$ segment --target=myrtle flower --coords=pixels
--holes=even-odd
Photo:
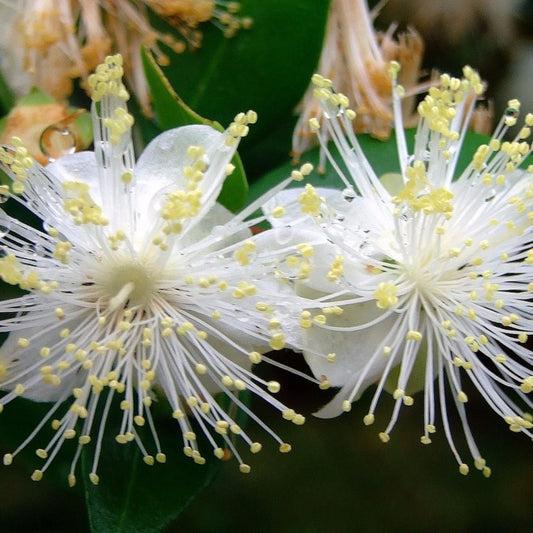
[[[533,232],[533,166],[524,162],[531,152],[530,138],[533,114],[528,114],[513,140],[505,140],[519,113],[520,103],[513,99],[490,140],[479,146],[465,170],[457,177],[457,164],[468,123],[483,86],[476,72],[466,66],[462,80],[445,75],[418,106],[419,122],[412,152],[408,149],[400,107],[403,89],[395,83],[399,65],[391,62],[390,73],[395,87],[393,96],[400,174],[378,178],[350,126],[354,114],[345,95],[335,92],[329,80],[314,76],[315,91],[327,118],[324,125],[340,153],[342,163],[330,158],[346,188],[342,191],[312,188],[288,190],[274,201],[286,205],[287,216],[308,224],[311,215],[325,238],[333,244],[326,253],[315,253],[313,271],[300,292],[313,292],[320,301],[338,306],[343,312],[329,316],[325,324],[314,324],[306,331],[306,345],[336,354],[335,366],[320,359],[308,360],[315,375],[325,375],[333,386],[342,387],[334,399],[316,414],[326,418],[351,410],[351,405],[369,385],[378,382],[364,424],[374,424],[377,403],[389,391],[394,403],[391,418],[378,437],[387,443],[403,406],[413,405],[413,393],[423,389],[423,424],[421,442],[427,445],[440,424],[463,475],[469,468],[455,446],[449,419],[449,399],[455,406],[474,465],[487,476],[491,473],[476,445],[467,418],[468,397],[462,384],[468,380],[511,430],[532,437],[533,417],[523,410],[533,407],[528,395],[533,389],[533,353],[528,340],[533,331]],[[311,120],[311,127],[319,128],[318,120]]]
[[[421,37],[412,29],[393,37],[396,28],[393,24],[386,33],[378,32],[373,27],[374,14],[370,13],[366,0],[332,0],[324,43],[318,67],[319,73],[336,81],[337,89],[345,93],[353,103],[357,112],[353,125],[357,133],[367,132],[380,139],[388,139],[393,123],[393,117],[391,101],[391,81],[387,73],[388,65],[391,60],[401,61],[403,66],[401,83],[412,92],[412,97],[403,99],[404,110],[414,121],[414,94],[422,90],[422,86],[418,86],[424,46]],[[292,143],[293,154],[296,160],[305,151],[317,144],[316,134],[309,126],[309,118],[316,118],[321,122],[325,120],[323,110],[313,96],[313,87],[310,86],[300,105],[300,115],[294,131]],[[322,135],[327,135],[327,129],[323,129]]]
[[[59,100],[68,97],[73,89],[73,80],[79,78],[86,89],[88,76],[112,49],[120,51],[125,59],[126,78],[146,114],[150,114],[149,91],[144,77],[140,53],[141,45],[149,48],[161,64],[168,64],[169,60],[159,45],[163,43],[177,53],[200,47],[202,39],[201,23],[210,21],[221,29],[226,37],[232,37],[240,28],[249,28],[252,22],[249,17],[239,15],[240,3],[220,0],[176,0],[169,2],[158,0],[86,0],[82,1],[64,0],[13,0],[2,3],[0,7],[3,21],[10,30],[4,32],[0,40],[2,51],[2,72],[17,95],[25,95],[33,85]],[[150,21],[150,11],[154,12],[176,29],[175,33],[164,33],[155,28]]]
[[[45,463],[31,477],[39,481],[66,440],[76,439],[78,443],[68,479],[74,485],[76,465],[84,446],[94,446],[91,482],[98,483],[97,470],[107,416],[116,397],[123,415],[117,443],[135,441],[148,465],[164,460],[150,406],[159,397],[165,397],[182,435],[184,453],[200,465],[206,461],[199,451],[192,419],[211,444],[216,457],[235,455],[244,474],[250,470],[232,441],[238,434],[254,454],[262,448],[234,420],[236,405],[278,442],[281,453],[291,449],[239,399],[239,392],[246,389],[280,411],[285,419],[301,425],[305,418],[274,398],[280,384],[254,375],[249,368],[264,359],[262,352],[284,348],[287,319],[298,305],[288,282],[276,280],[271,272],[283,270],[286,254],[307,257],[311,245],[268,231],[253,236],[248,228],[265,218],[250,218],[265,199],[261,199],[234,217],[215,202],[226,175],[232,171],[231,160],[238,143],[256,119],[255,112],[241,113],[223,134],[201,124],[170,130],[155,138],[135,164],[131,140],[132,117],[127,110],[121,56],[111,56],[88,78],[93,90],[94,151],[66,155],[44,168],[33,162],[21,145],[1,148],[0,165],[12,180],[10,188],[3,185],[0,192],[42,219],[43,231],[32,227],[0,210],[1,237],[0,279],[21,289],[24,295],[1,301],[0,332],[9,334],[0,350],[0,387],[7,392],[0,400],[0,411],[18,396],[38,401],[54,402],[44,418],[17,449],[3,456],[6,466],[50,424],[55,431],[53,438],[36,450]],[[142,442],[136,427],[150,428],[152,444]],[[218,404],[213,395],[221,390],[229,400],[229,407]],[[292,176],[298,179],[312,170],[308,164]]]

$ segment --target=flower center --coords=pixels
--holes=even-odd
[[[112,311],[128,303],[132,306],[145,306],[150,300],[154,291],[154,279],[150,271],[144,265],[133,262],[121,265],[112,269],[110,277],[106,281],[105,286],[106,292],[110,295],[109,306]]]

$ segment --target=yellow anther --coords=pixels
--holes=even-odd
[[[261,353],[254,351],[249,353],[249,359],[251,363],[256,364],[260,363],[262,359]]]
[[[224,375],[221,380],[222,384],[227,387],[232,387],[234,382],[232,378],[230,376],[226,375]]]
[[[76,431],[73,429],[68,429],[64,431],[63,436],[65,439],[69,440],[74,438],[76,434]]]
[[[35,452],[38,457],[42,459],[46,459],[48,456],[48,455],[47,451],[41,448],[39,449],[37,449],[36,452]]]
[[[28,348],[30,345],[30,340],[26,338],[20,337],[17,342],[17,346],[24,349],[24,348]]]
[[[247,474],[248,473],[251,471],[251,467],[249,465],[245,464],[240,464],[239,467],[240,472],[243,473]]]
[[[290,444],[286,443],[282,443],[279,447],[279,451],[282,453],[286,453],[290,452],[292,448]]]
[[[378,286],[373,295],[376,300],[376,304],[378,308],[383,309],[395,306],[398,302],[397,291],[397,287],[393,283],[385,282],[381,282]]]
[[[224,449],[220,448],[215,448],[213,451],[214,455],[219,459],[223,459],[225,455]]]
[[[284,332],[275,332],[272,336],[269,343],[271,347],[275,350],[280,350],[284,348],[285,346],[285,337],[283,333]]]
[[[279,382],[275,381],[269,381],[267,385],[269,392],[274,393],[275,393],[279,392],[280,388],[280,386]]]
[[[373,424],[375,422],[375,418],[374,414],[370,413],[368,413],[368,414],[364,416],[363,421],[364,425],[368,426]]]
[[[31,476],[31,479],[34,481],[39,481],[41,480],[43,476],[43,472],[41,470],[35,469],[37,470],[34,470]]]
[[[306,184],[305,189],[298,197],[298,201],[302,212],[308,214],[315,216],[319,214],[323,199],[319,196],[314,187],[310,184]]]
[[[389,434],[384,432],[380,432],[378,435],[380,439],[383,443],[388,443],[390,440],[390,436]]]
[[[406,335],[406,339],[408,340],[412,340],[418,342],[420,342],[421,341],[423,337],[421,332],[414,330],[409,330]]]
[[[252,453],[257,453],[261,451],[262,447],[261,443],[257,442],[253,442],[250,447],[251,454]]]
[[[292,420],[295,416],[296,414],[294,410],[289,408],[287,409],[285,409],[282,413],[282,417],[286,420]]]
[[[457,395],[457,400],[461,403],[467,403],[468,401],[468,397],[463,391],[459,391]]]
[[[207,373],[207,366],[201,363],[198,363],[195,368],[197,373],[200,375],[203,375]]]

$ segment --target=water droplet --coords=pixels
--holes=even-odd
[[[485,202],[489,202],[489,201],[493,200],[496,195],[496,191],[493,187],[488,193],[484,200]]]
[[[343,199],[348,202],[352,202],[355,198],[357,196],[356,193],[353,188],[349,187],[345,188],[342,192]]]
[[[76,152],[77,140],[75,134],[68,128],[60,127],[53,125],[46,128],[42,133],[40,137],[39,144],[40,149],[50,162],[56,161],[59,157]]]
[[[29,254],[37,256],[42,257],[46,254],[45,253],[46,248],[41,243],[38,243],[34,244],[30,244],[28,248]]]
[[[74,121],[82,114],[87,111],[79,109],[62,120],[55,123],[44,129],[39,140],[39,148],[51,163],[60,157],[74,152],[80,148],[77,136],[73,127]]]
[[[289,243],[293,235],[293,229],[291,226],[282,227],[275,229],[276,235],[276,239],[279,244],[285,244]]]
[[[505,111],[505,116],[515,118],[519,116],[519,109],[518,109],[514,107],[508,107]]]
[[[109,142],[105,141],[101,141],[94,144],[95,156],[97,160],[98,165],[104,168],[109,168],[111,165],[111,146]]]
[[[170,135],[166,135],[159,138],[158,139],[158,148],[163,151],[167,151],[171,149],[172,148],[174,143],[174,137]]]
[[[344,222],[345,218],[345,215],[343,214],[337,213],[334,218],[335,222],[339,222],[340,223]]]
[[[6,236],[9,232],[11,228],[11,223],[9,219],[9,218],[2,216],[0,218],[0,238],[2,238]]]
[[[225,225],[217,225],[213,227],[211,231],[211,235],[216,238],[224,238],[226,237],[231,233]]]
[[[9,190],[6,186],[6,188],[1,187],[3,188],[0,188],[0,204],[7,202],[7,199],[8,201],[10,195]]]

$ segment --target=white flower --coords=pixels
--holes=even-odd
[[[262,199],[234,217],[215,203],[237,145],[255,119],[255,112],[241,113],[223,134],[201,124],[167,131],[152,141],[135,164],[131,144],[132,117],[125,106],[128,95],[122,83],[122,57],[112,56],[92,75],[95,151],[66,155],[45,168],[34,163],[21,146],[1,148],[0,165],[13,179],[11,187],[1,186],[2,196],[10,196],[42,220],[44,232],[34,228],[0,210],[1,238],[0,279],[27,292],[22,296],[1,301],[0,332],[10,334],[0,348],[0,387],[7,392],[0,401],[0,411],[17,396],[54,403],[47,415],[16,450],[3,456],[6,465],[50,422],[56,435],[36,453],[46,463],[31,476],[38,481],[66,439],[76,438],[79,444],[69,473],[69,484],[75,484],[75,469],[83,446],[94,446],[91,480],[96,484],[100,448],[112,399],[118,396],[123,414],[118,443],[137,442],[146,463],[164,462],[150,408],[159,395],[164,396],[181,431],[185,454],[202,464],[191,419],[211,443],[216,457],[224,456],[224,447],[239,460],[241,472],[249,472],[231,437],[238,434],[254,453],[261,449],[236,422],[229,405],[237,406],[277,441],[283,453],[291,448],[243,404],[238,393],[246,389],[269,403],[295,424],[303,424],[304,418],[271,395],[279,390],[278,382],[266,382],[248,369],[262,360],[261,351],[284,348],[290,315],[298,305],[289,285],[276,280],[271,272],[282,267],[287,253],[300,254],[295,237],[287,239],[273,230],[252,237],[249,227],[265,218],[247,220],[261,204]],[[135,427],[149,426],[154,454],[148,452]],[[220,405],[212,395],[220,390],[230,399],[227,407]],[[310,172],[309,164],[301,169],[304,174]]]
[[[315,375],[325,375],[333,386],[343,387],[334,399],[317,414],[327,418],[348,410],[366,387],[377,381],[377,386],[364,424],[373,424],[377,403],[385,390],[391,392],[395,405],[389,422],[379,436],[386,443],[403,406],[413,404],[412,393],[423,388],[424,420],[421,442],[427,444],[440,422],[463,475],[469,470],[455,446],[448,418],[448,395],[455,405],[474,464],[487,476],[491,473],[476,446],[466,415],[467,396],[462,383],[469,380],[489,405],[507,423],[511,431],[532,436],[532,417],[522,410],[533,406],[527,395],[533,390],[533,354],[528,339],[533,331],[533,166],[520,168],[531,151],[530,138],[533,115],[529,113],[513,141],[504,140],[509,127],[516,125],[520,102],[510,100],[508,110],[488,143],[479,146],[467,168],[456,177],[458,159],[476,97],[484,90],[477,74],[466,66],[463,80],[442,75],[439,87],[433,87],[418,108],[420,119],[412,154],[407,147],[400,108],[403,89],[395,83],[394,98],[397,143],[401,174],[387,177],[388,183],[377,178],[350,126],[353,115],[346,97],[333,91],[331,81],[315,76],[315,95],[321,100],[327,120],[325,125],[342,158],[342,163],[330,159],[347,187],[343,191],[317,190],[308,185],[304,191],[287,190],[273,201],[286,205],[288,219],[309,223],[309,215],[313,216],[321,232],[334,245],[320,257],[316,252],[313,271],[301,292],[314,290],[324,304],[331,302],[343,309],[342,314],[329,316],[326,324],[316,324],[307,331],[307,346],[336,353],[336,365],[328,365],[319,359],[308,361]],[[395,82],[399,65],[392,62],[389,72]]]

